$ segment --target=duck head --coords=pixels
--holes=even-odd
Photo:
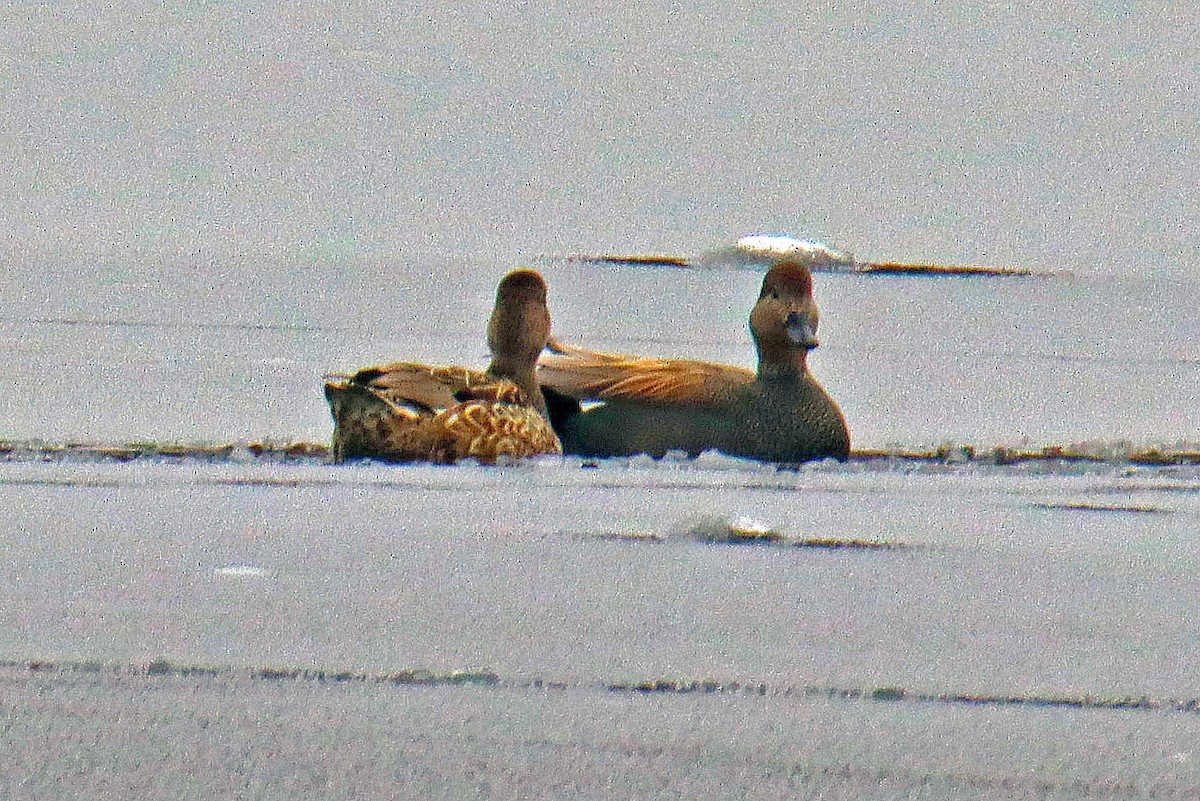
[[[785,259],[777,263],[765,276],[759,298],[750,316],[750,328],[759,354],[760,372],[786,372],[796,370],[805,371],[808,351],[820,345],[817,336],[819,315],[812,291],[812,277],[808,268],[798,261]]]
[[[489,321],[487,339],[493,358],[488,371],[497,377],[507,378],[519,384],[535,402],[541,398],[534,376],[536,362],[550,335],[551,321],[547,305],[547,286],[543,278],[536,270],[518,269],[507,274],[498,285],[495,305]]]

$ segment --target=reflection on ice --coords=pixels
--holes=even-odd
[[[249,565],[232,565],[224,567],[213,569],[213,575],[220,577],[232,577],[236,578],[247,577],[261,577],[266,575],[266,571],[262,568]]]
[[[757,546],[770,546],[778,548],[804,548],[830,550],[906,550],[912,547],[898,542],[826,536],[787,534],[748,517],[729,519],[714,515],[704,517],[661,531],[642,531],[608,532],[598,535],[599,539],[637,543],[662,543],[670,541],[680,541],[714,545]]]

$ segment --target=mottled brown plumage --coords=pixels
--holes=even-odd
[[[339,462],[355,458],[371,458],[394,462],[427,461],[446,464],[468,457],[490,464],[502,459],[561,452],[561,446],[545,415],[545,402],[535,376],[536,361],[550,333],[545,281],[533,270],[515,270],[501,280],[488,329],[488,342],[494,356],[487,372],[460,367],[439,367],[403,362],[361,370],[350,377],[336,376],[324,384],[334,423],[333,458]]]
[[[647,453],[658,457],[672,450],[694,455],[709,449],[766,461],[791,463],[826,457],[845,459],[849,452],[849,435],[841,410],[807,369],[807,351],[817,346],[818,311],[812,295],[812,276],[802,263],[785,259],[765,276],[760,295],[749,319],[759,358],[758,372],[728,365],[681,359],[658,359],[593,352],[552,343],[557,354],[542,357],[538,376],[543,385],[573,397],[604,402],[566,420],[558,429],[565,451],[590,457]]]

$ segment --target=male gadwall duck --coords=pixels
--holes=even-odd
[[[357,458],[371,458],[385,461],[450,463],[469,457],[490,465],[501,459],[561,452],[561,445],[546,416],[546,404],[535,377],[535,364],[549,337],[550,323],[544,278],[534,270],[522,269],[511,272],[500,281],[487,335],[493,359],[486,372],[460,367],[438,367],[405,362],[364,369],[349,377],[340,376],[326,382],[324,389],[335,424],[332,449],[334,462]]]
[[[684,359],[659,359],[593,352],[552,342],[554,354],[541,357],[539,375],[542,385],[574,398],[603,402],[569,417],[558,426],[565,452],[600,457],[645,453],[659,457],[670,451],[682,451],[693,457],[710,448],[737,456],[784,464],[823,458],[847,459],[850,450],[849,434],[841,410],[807,368],[807,352],[817,346],[818,311],[812,293],[812,275],[800,261],[784,259],[768,271],[749,321],[758,356],[757,373],[739,367]]]

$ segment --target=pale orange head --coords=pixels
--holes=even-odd
[[[785,259],[775,264],[765,277],[759,297],[750,317],[750,327],[763,364],[797,364],[803,368],[807,352],[820,344],[817,335],[819,316],[813,293],[813,282],[810,270],[800,261]]]

